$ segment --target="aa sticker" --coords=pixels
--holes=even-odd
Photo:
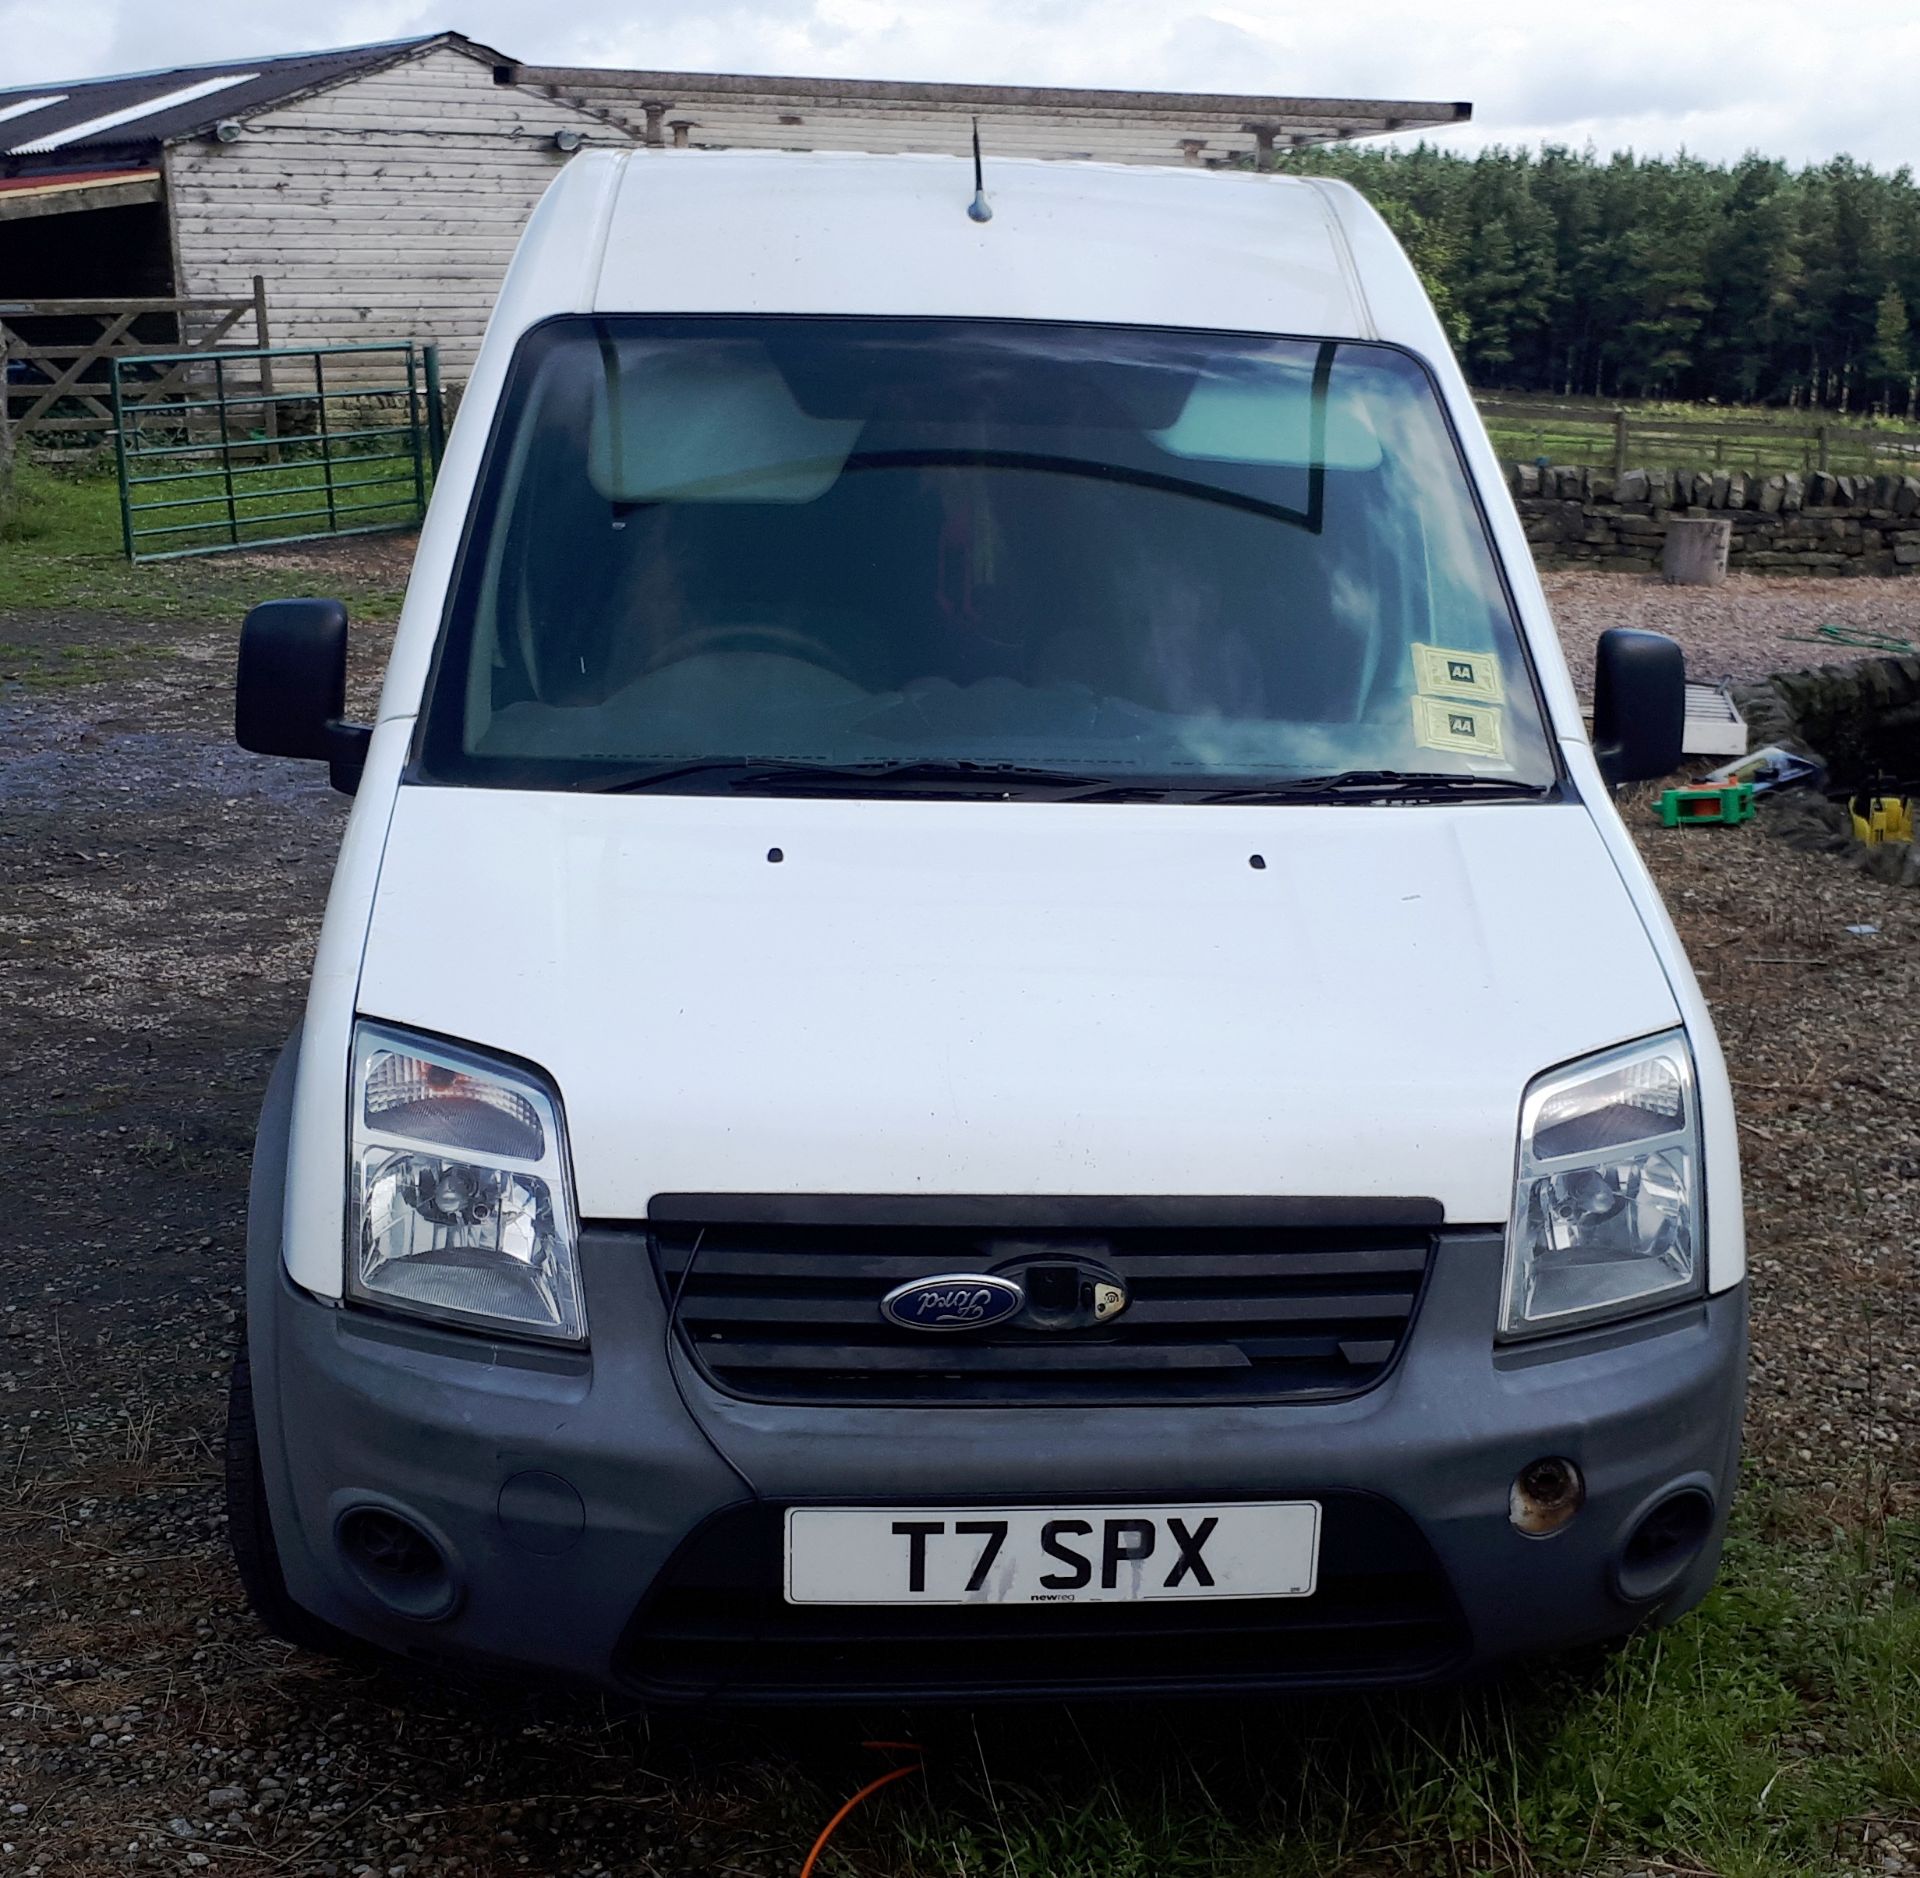
[[[1415,664],[1417,689],[1421,694],[1460,697],[1498,705],[1504,698],[1498,662],[1492,653],[1460,651],[1415,642],[1412,647]]]
[[[1467,704],[1417,695],[1412,701],[1416,743],[1422,747],[1504,761],[1499,711],[1489,706]]]

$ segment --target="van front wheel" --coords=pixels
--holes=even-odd
[[[224,1462],[228,1534],[231,1553],[249,1606],[271,1633],[296,1646],[334,1655],[354,1653],[353,1640],[296,1604],[287,1590],[273,1533],[260,1456],[249,1357],[244,1326],[231,1368]]]

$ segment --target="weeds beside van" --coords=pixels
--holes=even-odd
[[[1704,1004],[1607,786],[1675,766],[1683,703],[1678,649],[1630,631],[1602,640],[1591,742],[1499,471],[1414,272],[1356,193],[1322,180],[1021,162],[990,166],[991,220],[970,219],[971,171],[940,157],[583,155],[537,210],[503,289],[434,493],[375,724],[344,721],[345,612],[331,601],[281,600],[246,621],[237,728],[248,749],[319,759],[355,794],[302,1023],[271,1081],[258,1140],[229,1462],[233,1544],[255,1608],[288,1637],[567,1675],[654,1699],[956,1698],[1407,1683],[1673,1619],[1709,1586],[1733,1489],[1746,1344],[1741,1209],[1730,1092]]]

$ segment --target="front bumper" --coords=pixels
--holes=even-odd
[[[1606,1639],[1687,1610],[1711,1583],[1734,1481],[1747,1345],[1744,1288],[1619,1327],[1501,1351],[1492,1344],[1502,1257],[1498,1234],[1449,1235],[1435,1257],[1417,1319],[1397,1368],[1362,1397],[1320,1404],[1067,1408],[872,1408],[752,1404],[716,1392],[669,1344],[666,1311],[639,1235],[589,1230],[582,1255],[594,1337],[591,1355],[492,1342],[315,1301],[257,1257],[250,1287],[250,1337],[266,1486],[287,1586],[296,1602],[341,1630],[402,1653],[543,1671],[662,1699],[989,1698],[1401,1683],[1441,1678],[1506,1657]],[[1236,1603],[895,1613],[794,1611],[779,1598],[778,1510],[794,1502],[931,1504],[1142,1503],[1316,1497],[1326,1505],[1322,1592],[1287,1608]],[[446,1595],[396,1594],[346,1542],[367,1508],[402,1515],[441,1551]],[[1571,1459],[1586,1478],[1585,1507],[1551,1538],[1524,1537],[1508,1520],[1513,1476],[1542,1455]],[[1670,1571],[1621,1575],[1628,1544],[1649,1512],[1679,1493],[1705,1509],[1701,1530]]]

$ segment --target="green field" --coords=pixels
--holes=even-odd
[[[229,477],[204,449],[139,465],[144,478],[129,487],[136,553],[143,559],[244,545],[409,525],[418,521],[423,503],[424,472],[419,483],[410,453],[325,451],[312,445],[254,446],[253,461],[236,462]]]
[[[1482,392],[1475,396],[1497,454],[1505,461],[1548,461],[1557,465],[1614,465],[1621,442],[1616,414],[1624,413],[1624,468],[1724,468],[1755,473],[1809,473],[1820,468],[1847,474],[1920,473],[1920,428],[1909,423],[1767,407],[1674,403],[1619,404],[1616,400],[1536,397]]]

